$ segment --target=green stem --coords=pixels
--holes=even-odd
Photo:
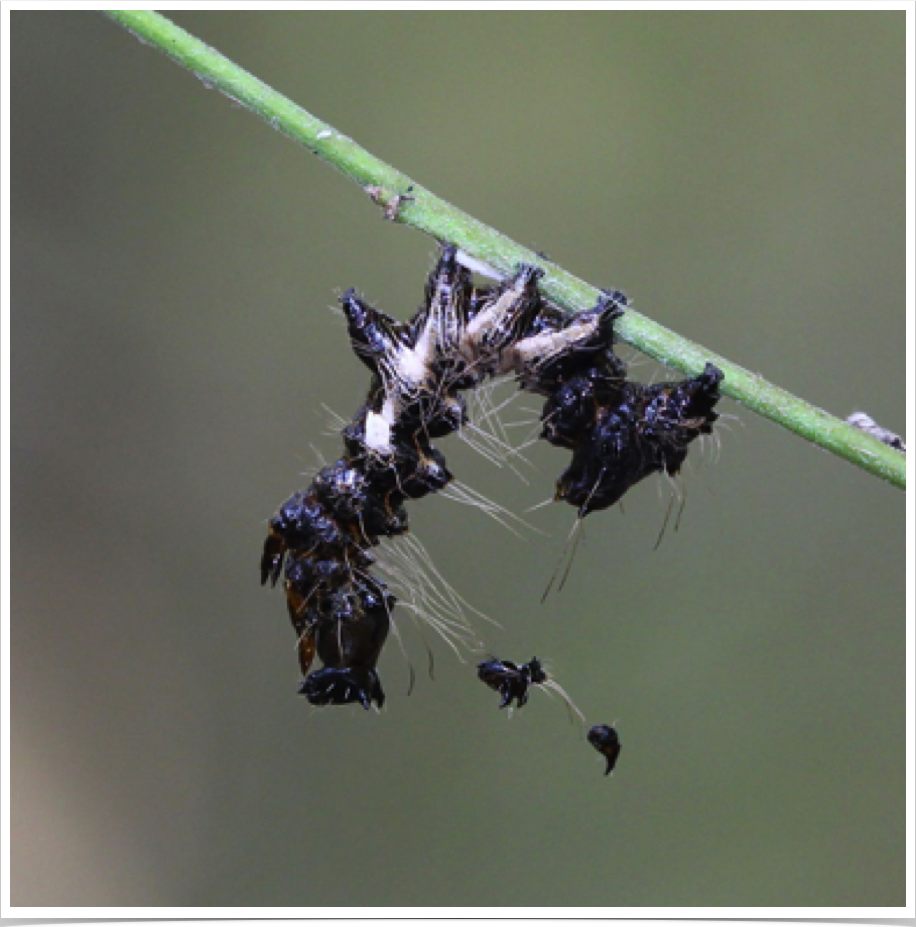
[[[119,10],[105,13],[144,41],[158,49],[211,85],[266,120],[271,126],[295,140],[360,184],[376,203],[385,207],[387,217],[459,246],[464,252],[507,274],[519,262],[536,263],[546,270],[541,289],[562,307],[572,312],[594,304],[598,290],[434,195],[407,176],[371,155],[350,139],[312,115],[156,12]],[[698,374],[709,360],[725,373],[721,391],[752,410],[900,488],[906,487],[906,460],[905,455],[729,361],[683,338],[630,309],[616,326],[621,339],[654,358],[689,375]]]

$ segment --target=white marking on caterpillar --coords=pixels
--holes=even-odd
[[[392,452],[391,439],[391,427],[387,418],[384,414],[379,414],[370,410],[367,415],[365,429],[365,444],[373,451],[386,454]]]

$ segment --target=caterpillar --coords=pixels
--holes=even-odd
[[[407,503],[440,491],[454,480],[443,455],[432,442],[461,430],[469,422],[463,391],[473,390],[490,378],[513,375],[522,389],[544,397],[541,438],[572,453],[572,461],[557,481],[555,499],[576,506],[579,518],[613,505],[634,485],[654,472],[678,473],[693,439],[712,430],[723,373],[710,363],[700,375],[684,381],[645,386],[627,379],[625,363],[614,354],[614,323],[630,304],[619,290],[602,291],[594,308],[568,317],[538,291],[542,269],[522,263],[511,277],[493,286],[475,286],[455,247],[446,243],[426,281],[423,304],[409,321],[399,322],[368,304],[352,288],[339,297],[353,351],[371,373],[369,391],[353,419],[342,429],[343,457],[319,471],[309,487],[284,502],[270,520],[261,560],[261,583],[275,586],[282,576],[303,679],[299,690],[313,706],[356,704],[380,708],[386,700],[376,666],[392,626],[392,613],[399,599],[384,581],[372,573],[381,539],[400,539],[408,533]],[[484,681],[501,692],[505,703],[525,704],[529,684],[543,684],[547,678],[536,659],[522,666],[494,660]],[[312,671],[316,655],[323,667]]]

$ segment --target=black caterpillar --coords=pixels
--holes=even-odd
[[[443,456],[431,442],[459,430],[468,420],[463,393],[498,375],[514,375],[523,389],[546,397],[541,438],[573,452],[571,464],[558,479],[556,497],[575,506],[580,517],[615,504],[629,488],[653,472],[678,473],[692,440],[711,431],[722,373],[710,363],[701,375],[681,382],[646,386],[627,380],[625,363],[613,354],[614,325],[629,303],[618,291],[603,291],[594,308],[569,317],[541,296],[537,282],[544,273],[533,265],[520,265],[510,279],[493,286],[475,287],[454,246],[446,245],[426,283],[424,303],[410,321],[401,323],[368,305],[351,288],[340,299],[353,349],[372,374],[368,395],[354,418],[343,430],[344,456],[318,473],[308,489],[289,498],[271,519],[261,562],[261,584],[284,577],[289,615],[298,638],[299,662],[304,678],[299,691],[314,705],[383,704],[385,699],[376,666],[391,627],[391,614],[397,600],[385,583],[370,573],[379,539],[403,536],[409,528],[405,503],[441,490],[453,479]],[[324,668],[310,671],[316,654]]]

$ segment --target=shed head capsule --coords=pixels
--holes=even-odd
[[[587,740],[594,748],[606,758],[607,764],[605,775],[610,774],[615,767],[621,750],[621,746],[617,732],[613,727],[606,725],[595,725],[588,731]]]

